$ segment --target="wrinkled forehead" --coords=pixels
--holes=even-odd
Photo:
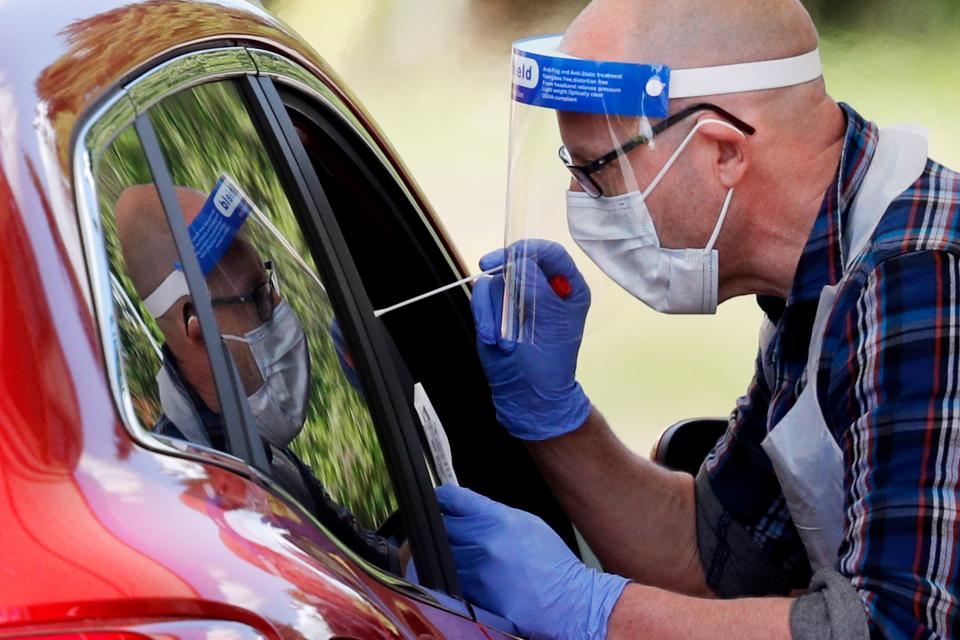
[[[626,142],[642,131],[642,118],[629,116],[612,116],[564,111],[558,111],[557,115],[562,143],[570,153],[576,163],[580,164],[588,162],[600,157]]]

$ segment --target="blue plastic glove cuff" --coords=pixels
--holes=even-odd
[[[589,604],[588,624],[584,628],[579,630],[579,634],[571,637],[579,637],[591,640],[605,640],[607,636],[610,617],[625,588],[631,581],[620,576],[595,571],[595,579],[591,594],[585,599]]]
[[[513,622],[524,636],[532,639],[604,640],[607,634],[610,617],[627,583],[627,579],[588,568],[572,552],[558,535],[539,518],[528,513],[507,507],[466,489],[444,485],[436,490],[464,595],[470,601]]]

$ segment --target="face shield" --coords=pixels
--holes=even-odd
[[[670,100],[779,88],[810,81],[822,76],[818,50],[794,58],[697,69],[673,69],[661,64],[639,64],[574,58],[559,51],[561,34],[517,41],[513,50],[513,83],[505,229],[504,294],[501,334],[508,341],[535,342],[537,303],[546,295],[565,295],[563,274],[550,274],[541,254],[555,252],[555,242],[568,250],[592,289],[594,315],[609,315],[622,297],[615,284],[659,311],[671,313],[713,313],[717,304],[719,257],[713,247],[734,194],[731,189],[720,212],[702,213],[716,216],[716,225],[707,245],[691,249],[669,249],[662,247],[645,202],[704,125],[715,122],[747,137],[755,133],[752,126],[720,107],[704,100],[672,111]],[[688,125],[684,139],[670,138],[670,150],[661,154],[660,166],[647,166],[658,135],[684,122]]]
[[[231,351],[245,385],[255,375],[255,387],[247,389],[249,406],[264,439],[277,448],[287,447],[302,431],[307,413],[311,375],[308,345],[302,324],[291,306],[280,295],[273,261],[298,269],[320,286],[320,281],[283,235],[230,175],[224,174],[219,177],[200,210],[190,220],[188,231],[202,273],[209,283],[215,275],[221,287],[227,284],[233,292],[210,297],[210,305],[219,311],[216,316],[223,340],[234,345]],[[167,367],[162,367],[156,376],[163,413],[186,435],[199,442],[209,441],[203,430],[197,426],[195,410],[182,385],[175,382]],[[154,318],[161,318],[181,299],[190,295],[182,264],[172,263],[170,272],[159,286],[144,299],[144,305]],[[244,379],[243,356],[248,355],[252,364]],[[256,246],[272,249],[269,256],[261,254]],[[262,263],[262,274],[255,268]]]

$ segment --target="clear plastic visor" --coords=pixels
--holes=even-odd
[[[732,189],[722,204],[712,236],[701,248],[676,250],[662,247],[645,202],[703,124],[718,123],[750,137],[754,128],[712,102],[696,102],[668,115],[669,100],[784,88],[816,80],[823,76],[818,49],[793,57],[699,68],[671,69],[667,66],[578,59],[562,53],[562,36],[543,36],[514,42],[512,107],[504,259],[504,299],[501,332],[504,339],[522,342],[535,342],[537,306],[552,296],[573,295],[549,258],[557,255],[559,243],[571,256],[585,279],[574,278],[581,287],[593,286],[592,328],[596,328],[634,295],[655,309],[669,313],[711,313],[717,306],[717,257],[711,249],[731,200]],[[686,135],[662,136],[673,126],[703,111],[712,113],[689,127],[677,127]],[[655,135],[667,145],[653,152]],[[680,281],[687,288],[668,285]]]
[[[573,239],[568,224],[568,204],[579,200],[589,206],[590,202],[640,190],[633,164],[654,142],[654,125],[666,116],[669,70],[664,67],[585,60],[539,54],[536,46],[524,51],[525,40],[515,45],[504,247],[504,298],[501,334],[505,340],[530,343],[536,341],[536,313],[545,296],[566,297],[575,293],[570,287],[589,285],[592,299],[589,331],[597,328],[633,298],[602,273]],[[549,259],[557,254],[556,245],[561,245],[572,258],[584,281],[574,281]]]

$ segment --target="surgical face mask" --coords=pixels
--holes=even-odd
[[[710,314],[715,312],[718,302],[718,251],[713,248],[730,205],[734,190],[729,190],[711,237],[703,249],[669,249],[661,247],[646,201],[692,139],[699,128],[707,124],[718,124],[744,134],[728,123],[719,120],[707,119],[698,122],[644,192],[636,191],[619,196],[594,198],[584,192],[567,192],[567,216],[570,233],[576,243],[604,273],[633,295],[657,311],[680,314]]]
[[[257,421],[262,435],[269,443],[281,449],[289,445],[302,429],[305,418],[308,399],[310,375],[309,355],[305,336],[302,326],[288,303],[283,301],[276,307],[270,320],[242,336],[222,335],[224,339],[246,343],[254,357],[264,382],[254,394],[248,397],[250,409]]]

